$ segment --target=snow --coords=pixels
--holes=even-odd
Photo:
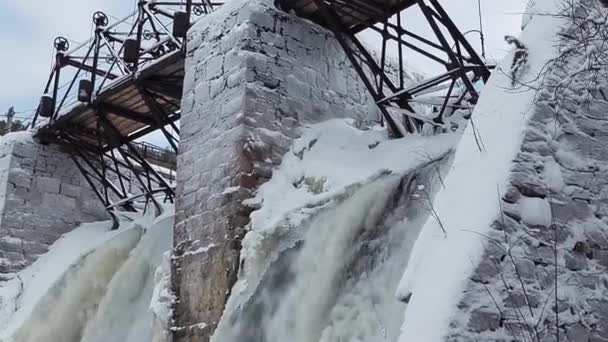
[[[440,156],[456,143],[460,136],[458,133],[429,137],[411,135],[399,140],[389,140],[384,129],[361,130],[356,128],[351,120],[335,119],[306,127],[303,135],[293,143],[291,151],[284,156],[281,166],[274,172],[271,180],[260,187],[255,197],[245,203],[255,207],[262,207],[251,215],[251,231],[262,231],[271,229],[288,213],[309,203],[318,202],[333,197],[349,185],[363,181],[383,170],[393,171],[397,173],[406,171],[419,164]]]
[[[531,21],[534,16],[536,13],[535,9],[536,1],[537,0],[528,0],[526,7],[522,16],[522,20],[521,27],[523,31]]]
[[[215,247],[216,247],[216,245],[212,243],[205,247],[201,247],[197,249],[192,251],[188,251],[183,254],[182,257],[195,255],[199,254],[206,253],[211,249]]]
[[[519,201],[521,215],[522,221],[528,225],[533,226],[539,226],[550,227],[552,220],[551,205],[547,199],[522,197]]]
[[[94,317],[88,321],[82,338],[82,342],[103,342],[107,341],[126,342],[139,340],[144,341],[151,341],[154,334],[154,312],[149,309],[151,305],[155,308],[159,308],[163,304],[151,302],[155,288],[154,277],[157,269],[163,262],[165,252],[171,249],[173,216],[165,216],[154,221],[148,228],[137,245],[131,252],[127,259],[113,276],[101,301]],[[156,311],[160,313],[168,313],[167,309]]]
[[[27,131],[12,132],[0,137],[0,144],[21,143],[25,143],[34,141],[33,140],[33,131],[29,130],[25,130]]]
[[[487,85],[473,115],[474,125],[468,126],[457,149],[452,170],[445,180],[445,189],[438,194],[433,204],[441,223],[432,218],[427,222],[417,241],[402,279],[398,293],[399,298],[409,298],[401,334],[399,341],[434,342],[441,341],[447,332],[451,317],[455,311],[466,281],[482,255],[482,242],[477,233],[487,232],[499,213],[499,190],[506,188],[510,167],[522,141],[524,131],[535,96],[535,91],[525,87],[511,90],[511,79],[501,70],[496,70]],[[556,52],[555,46],[556,30],[564,22],[554,16],[533,16],[521,36],[521,41],[529,47],[530,54],[526,70],[521,76],[523,82],[537,83],[536,76],[545,64]],[[552,0],[536,0],[536,10],[548,13],[554,12],[558,5]],[[512,52],[502,64],[502,70],[509,70],[513,56]],[[483,143],[481,153],[475,134]],[[446,228],[447,234],[442,233],[441,224]]]

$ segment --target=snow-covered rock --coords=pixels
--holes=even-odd
[[[457,150],[453,169],[446,179],[446,188],[438,194],[435,205],[448,236],[443,236],[436,221],[429,221],[421,234],[403,280],[401,296],[412,296],[406,312],[401,341],[562,341],[608,341],[608,289],[605,275],[608,269],[605,258],[608,205],[605,200],[608,135],[608,103],[601,90],[608,85],[608,78],[594,74],[594,62],[606,55],[602,41],[584,41],[583,37],[606,31],[605,12],[595,0],[574,1],[574,8],[562,8],[567,3],[553,0],[535,0],[535,9],[539,14],[532,17],[520,38],[529,49],[527,68],[513,88],[505,73],[495,71],[472,117],[484,148],[480,153],[470,126]],[[512,59],[509,55],[501,68],[508,70]]]
[[[441,220],[430,219],[420,235],[403,278],[400,290],[400,297],[411,298],[406,312],[400,341],[436,342],[443,340],[449,333],[450,324],[456,314],[461,295],[476,266],[483,260],[484,246],[483,236],[487,235],[500,212],[500,194],[508,188],[510,171],[523,139],[536,96],[533,85],[538,83],[538,74],[549,60],[557,55],[555,30],[563,24],[562,20],[548,16],[536,16],[519,38],[530,50],[525,73],[521,74],[519,81],[533,86],[512,89],[512,81],[506,72],[495,71],[485,88],[473,115],[474,125],[468,127],[456,151],[453,168],[445,180],[445,188],[438,193],[434,206]],[[509,70],[514,56],[510,53],[499,67],[503,70]],[[536,5],[551,9],[554,0],[538,0]]]

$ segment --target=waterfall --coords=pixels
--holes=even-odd
[[[284,341],[292,337],[291,341],[297,342],[318,341],[325,324],[326,318],[338,295],[339,284],[357,252],[357,236],[365,234],[376,227],[393,191],[399,181],[399,177],[391,177],[373,183],[356,192],[339,206],[320,215],[310,223],[310,228],[306,234],[303,246],[290,267],[293,279],[288,289],[282,297],[275,312],[263,323],[270,341]]]
[[[68,270],[41,300],[36,307],[29,318],[14,336],[14,342],[35,342],[58,341],[73,342],[80,341],[83,330],[87,323],[95,314],[99,302],[105,294],[107,285],[115,273],[127,258],[131,250],[137,243],[141,236],[141,229],[134,228],[119,235],[102,246],[83,257],[74,264],[70,266]]]
[[[160,280],[157,271],[172,243],[172,234],[173,216],[160,218],[144,229],[138,226],[125,231],[86,255],[70,266],[64,274],[43,297],[28,318],[12,337],[12,342],[106,342],[161,341],[166,339],[158,329],[154,308],[150,307],[153,293],[161,292],[154,288]]]
[[[154,276],[157,268],[161,265],[164,253],[171,249],[173,218],[168,218],[146,232],[141,241],[131,253],[127,260],[109,283],[107,292],[101,301],[96,315],[87,325],[81,342],[105,342],[109,341],[118,342],[152,341],[154,334],[153,324],[154,320],[154,313],[149,310],[151,300],[155,285]]]
[[[429,212],[428,206],[439,185],[440,174],[446,171],[450,152],[402,174],[385,171],[361,183],[352,184],[342,191],[289,213],[278,228],[261,235],[258,246],[244,244],[243,270],[256,270],[252,273],[243,272],[212,342],[388,342],[397,340],[406,303],[395,296],[400,277],[409,257],[410,250]],[[170,277],[167,251],[171,249],[173,217],[164,216],[153,222],[140,222],[139,226],[125,230],[80,258],[70,266],[39,302],[7,342],[140,342],[161,342],[170,340],[168,328],[173,297],[168,289]]]
[[[293,248],[277,251],[278,257],[270,265],[248,297],[236,306],[234,311],[226,313],[212,341],[225,342],[381,342],[394,341],[398,336],[405,304],[395,297],[395,292],[408,258],[410,249],[422,225],[428,216],[428,200],[420,195],[430,196],[436,187],[437,164],[426,164],[404,175],[384,175],[353,190],[294,229],[305,232]],[[262,250],[260,254],[272,254]]]

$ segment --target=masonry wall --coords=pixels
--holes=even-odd
[[[34,262],[42,254],[63,234],[70,231],[82,223],[109,219],[104,208],[82,177],[69,156],[54,146],[45,146],[35,143],[28,131],[10,134],[0,138],[0,280],[10,278],[17,272]]]
[[[562,90],[556,89],[566,79],[581,72],[580,66],[588,62],[582,55],[572,54],[559,63],[552,65],[544,75],[544,89],[540,92],[521,146],[510,174],[510,184],[501,197],[502,212],[497,214],[490,233],[485,239],[486,249],[482,260],[469,280],[451,325],[451,332],[448,341],[539,341],[608,342],[608,100],[603,93],[608,87],[608,80],[603,74],[593,77],[583,86],[580,80],[570,81]],[[591,0],[583,0],[576,13],[579,18],[594,18],[589,12],[597,5]],[[566,37],[576,37],[581,27],[564,27],[563,51],[573,42]],[[555,91],[557,100],[550,96]]]
[[[351,117],[360,120],[377,117],[377,109],[337,43],[329,32],[311,23],[278,11],[271,0],[236,0],[226,4],[216,12],[202,19],[190,33],[184,96],[182,104],[181,139],[178,164],[173,285],[178,300],[175,306],[174,341],[208,341],[221,317],[227,299],[238,274],[240,258],[240,241],[245,234],[251,209],[241,202],[250,197],[257,187],[271,177],[273,168],[279,165],[294,138],[298,137],[303,126],[333,118]]]

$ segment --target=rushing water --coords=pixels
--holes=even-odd
[[[260,254],[273,256],[255,275],[255,279],[239,279],[251,287],[233,297],[213,342],[394,342],[399,334],[405,303],[395,298],[395,291],[420,228],[428,216],[429,198],[438,186],[438,172],[446,157],[413,170],[405,176],[385,174],[360,186],[354,186],[344,194],[339,195],[297,227],[292,227],[261,244]],[[12,342],[163,342],[168,340],[166,333],[159,335],[154,326],[156,317],[149,308],[154,289],[154,272],[161,263],[164,253],[171,248],[173,219],[169,217],[146,229],[136,228],[124,232],[71,265],[63,276],[42,299],[30,316],[14,335]],[[289,239],[288,244],[280,239]]]
[[[237,305],[235,310],[226,314],[213,340],[227,342],[383,342],[397,340],[405,306],[394,295],[409,255],[410,250],[422,224],[428,216],[428,198],[437,182],[434,176],[437,165],[426,165],[403,177],[392,175],[384,176],[358,188],[331,207],[321,211],[297,229],[304,232],[299,242],[293,247],[280,251],[248,298]]]
[[[149,310],[154,284],[154,273],[161,263],[164,253],[172,247],[172,217],[167,217],[148,229],[136,227],[125,231],[71,265],[65,273],[42,298],[29,317],[13,336],[13,342],[149,342],[155,339],[154,314]]]

